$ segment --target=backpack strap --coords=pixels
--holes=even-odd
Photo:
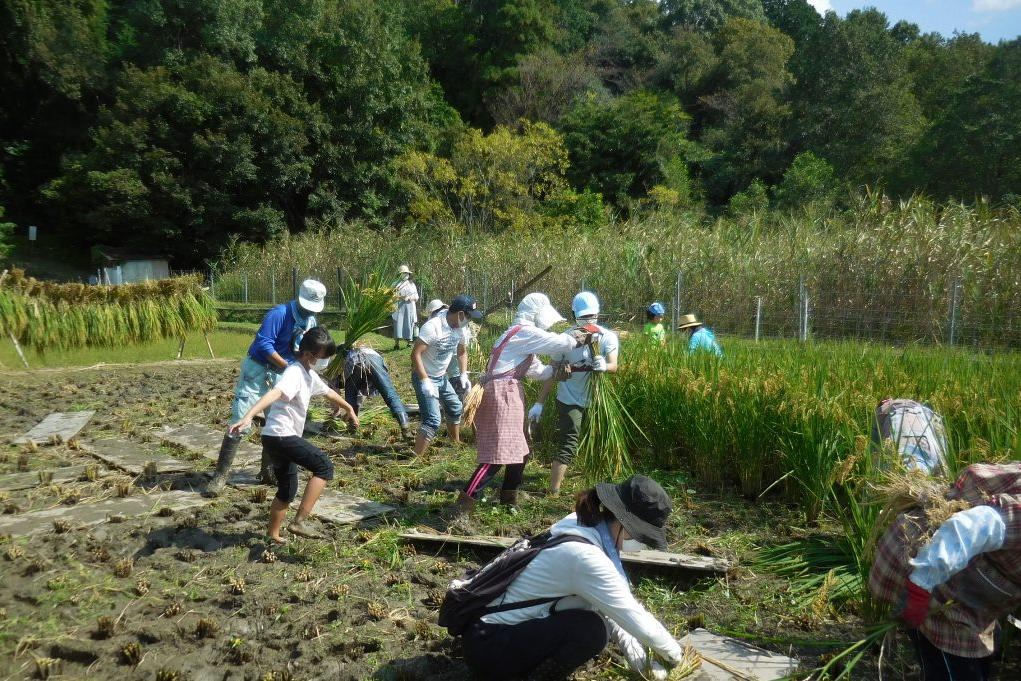
[[[477,616],[478,620],[487,615],[532,607],[549,603],[553,603],[551,613],[555,610],[556,604],[567,596],[557,596],[532,599],[487,607],[479,611]],[[592,544],[589,540],[579,536],[565,534],[545,541],[538,549],[539,551],[569,542],[580,542]],[[533,540],[550,533],[548,531],[532,538]]]

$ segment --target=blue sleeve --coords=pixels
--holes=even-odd
[[[256,359],[268,360],[269,355],[275,352],[275,342],[283,325],[287,309],[285,304],[271,309],[266,313],[250,350],[260,356]]]

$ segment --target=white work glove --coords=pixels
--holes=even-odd
[[[607,363],[605,357],[599,356],[595,358],[594,357],[592,370],[595,372],[603,372],[607,371]]]
[[[659,661],[653,660],[651,663],[648,674],[650,678],[659,681],[666,681],[669,677],[670,673]]]
[[[467,391],[471,389],[471,383],[468,376],[466,372],[461,374],[455,379],[459,381],[460,386],[463,391]]]
[[[428,378],[421,382],[421,390],[424,396],[428,398],[439,399],[439,388],[431,378]]]
[[[528,411],[528,420],[532,422],[538,423],[540,421],[543,410],[543,405],[539,403],[535,403]]]

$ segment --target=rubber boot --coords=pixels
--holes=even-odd
[[[513,510],[517,508],[518,498],[518,489],[512,490],[501,490],[500,495],[500,504],[509,507]]]
[[[526,678],[530,681],[565,681],[570,678],[573,670],[567,669],[554,658],[547,658],[528,674]]]
[[[261,455],[261,463],[259,477],[260,482],[265,485],[274,486],[277,484],[273,463],[264,448]]]
[[[241,440],[240,436],[234,437],[226,435],[221,444],[214,475],[207,484],[205,494],[209,496],[218,496],[226,485],[227,477]]]

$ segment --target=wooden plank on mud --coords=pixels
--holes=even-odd
[[[85,426],[95,413],[94,411],[79,411],[64,413],[58,412],[52,413],[47,416],[27,433],[13,440],[11,444],[26,444],[30,441],[40,444],[46,443],[54,436],[58,436],[65,442],[78,434]]]
[[[666,552],[653,550],[621,551],[622,562],[649,567],[670,567],[705,574],[725,574],[731,569],[730,562],[718,558]],[[511,546],[517,539],[508,537],[480,536],[469,537],[445,534],[434,534],[414,530],[400,534],[401,538],[407,540],[502,549]]]
[[[157,474],[183,472],[191,470],[193,466],[187,462],[162,455],[158,452],[152,451],[142,444],[119,438],[113,438],[83,443],[82,448],[96,458],[114,467],[134,475],[141,475],[148,464],[155,464]]]
[[[7,516],[0,516],[0,535],[27,536],[53,530],[53,521],[64,520],[73,528],[89,527],[105,522],[113,515],[129,518],[153,514],[166,506],[176,511],[200,506],[211,503],[212,499],[207,499],[194,492],[182,491],[170,491],[145,495],[141,494],[129,497],[110,499],[93,503],[84,503],[73,506],[59,506],[43,510]]]
[[[7,491],[15,491],[34,488],[41,485],[40,473],[48,473],[53,475],[50,482],[57,483],[75,481],[82,477],[87,467],[86,465],[75,465],[53,469],[37,470],[0,476],[0,490]],[[93,464],[98,468],[99,464]]]
[[[199,424],[186,424],[175,428],[170,428],[154,433],[158,438],[167,443],[202,456],[216,462],[225,432]],[[234,465],[247,465],[261,460],[261,447],[244,440],[239,443]]]
[[[313,515],[324,521],[336,524],[351,524],[395,510],[394,507],[355,496],[330,490],[325,490],[313,510]]]
[[[758,681],[770,681],[787,677],[798,669],[798,660],[776,653],[770,652],[738,639],[720,636],[701,628],[692,631],[680,641],[682,647],[689,643],[703,658],[702,666],[693,676],[689,677],[692,681],[743,681],[747,679],[754,679]]]

